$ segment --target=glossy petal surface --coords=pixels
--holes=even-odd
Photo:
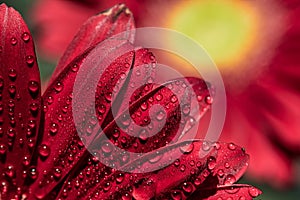
[[[5,4],[1,4],[0,7],[0,95],[0,173],[1,189],[0,194],[3,199],[15,198],[11,195],[19,189],[21,193],[26,191],[26,187],[19,187],[26,182],[32,182],[36,177],[36,168],[31,165],[32,155],[36,148],[37,133],[39,129],[41,105],[40,86],[40,81],[39,72],[36,60],[32,37],[25,23],[19,13],[12,8],[8,8]]]

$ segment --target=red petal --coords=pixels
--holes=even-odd
[[[204,197],[208,197],[215,194],[211,192],[212,190],[216,191],[218,186],[230,186],[234,184],[241,176],[244,173],[247,166],[248,156],[243,149],[237,146],[232,147],[232,143],[227,144],[217,142],[212,144],[212,143],[204,141],[205,142],[201,142],[201,149],[192,153],[201,158],[206,158],[205,166],[200,173],[193,175],[187,176],[184,181],[178,182],[175,181],[171,188],[167,189],[165,181],[161,182],[159,188],[165,188],[164,191],[160,196],[164,199],[171,199],[171,197],[175,197],[179,198],[184,199],[188,198],[193,192],[200,193]],[[169,178],[167,181],[173,182],[176,178],[175,176],[174,179]],[[191,163],[187,162],[184,162],[185,166],[187,166]],[[203,162],[202,160],[199,161]]]
[[[74,199],[78,193],[82,199],[96,199],[100,198],[105,199],[120,199],[125,197],[139,199],[170,199],[174,198],[182,199],[186,199],[195,192],[201,194],[201,197],[213,197],[217,194],[227,192],[227,197],[235,198],[235,190],[230,191],[235,185],[230,182],[228,186],[220,186],[223,182],[223,177],[226,177],[227,173],[215,175],[214,169],[220,169],[224,162],[227,161],[233,161],[230,166],[237,171],[231,172],[232,176],[240,174],[239,168],[232,165],[236,162],[234,156],[238,155],[237,160],[247,156],[240,147],[235,147],[235,150],[228,149],[227,146],[232,144],[221,144],[217,143],[208,145],[210,143],[199,141],[191,142],[182,142],[161,148],[157,151],[153,151],[145,154],[137,159],[127,163],[120,169],[126,171],[133,168],[147,170],[157,166],[161,165],[160,169],[154,172],[139,174],[116,171],[91,158],[86,168],[77,173],[77,176],[72,180],[68,180],[60,194],[60,198]],[[260,194],[260,191],[252,189],[250,185],[248,190],[241,189],[239,195],[248,198],[251,193],[254,196]],[[164,167],[168,162],[170,158],[174,158],[174,162],[168,166]],[[212,168],[212,158],[215,161],[214,168]],[[221,159],[225,154],[225,161]],[[205,156],[200,155],[207,151]],[[238,162],[237,166],[242,165]]]
[[[5,4],[1,4],[0,9],[0,63],[0,156],[1,190],[0,196],[4,199],[16,198],[13,194],[25,181],[26,175],[29,182],[35,180],[35,167],[29,168],[36,141],[37,133],[39,129],[41,100],[40,95],[40,82],[39,71],[36,60],[33,42],[28,29],[20,14],[12,8],[8,8]],[[19,193],[25,192],[26,187],[23,187]],[[27,175],[22,172],[27,169]]]
[[[83,144],[80,140],[75,127],[72,110],[72,99],[74,82],[77,77],[78,70],[82,67],[82,62],[84,62],[89,52],[87,52],[73,61],[70,65],[69,64],[53,83],[52,83],[43,96],[45,104],[44,106],[45,118],[42,143],[50,147],[50,153],[46,156],[40,156],[37,162],[38,170],[45,173],[40,175],[31,188],[34,194],[40,198],[50,192],[68,173],[82,156],[85,149]],[[115,60],[107,69],[114,69],[114,67],[123,66],[128,62],[132,63],[132,53],[129,52],[121,58]],[[110,42],[105,47],[103,46],[98,47],[95,51],[101,55],[104,55],[103,51],[117,47],[117,44]],[[124,67],[114,79],[116,83],[120,78],[122,72],[131,69]],[[122,45],[122,40],[117,40],[117,43],[122,46],[118,48],[114,52],[124,47],[126,50],[128,45]],[[103,81],[112,92],[113,88],[109,85],[114,81],[112,80],[108,82]],[[108,76],[104,74],[112,72],[108,70],[104,73],[103,77]],[[83,112],[80,117],[85,115],[87,113]],[[104,119],[103,119],[98,122],[103,123]],[[105,116],[108,112],[108,109],[105,114]]]
[[[70,62],[76,57],[80,55],[89,48],[111,37],[116,34],[126,31],[124,37],[128,39],[129,41],[133,41],[134,33],[134,21],[131,13],[128,9],[124,4],[119,4],[104,12],[100,14],[90,18],[83,24],[63,55],[51,78],[51,82],[55,80],[55,79]],[[120,35],[117,37],[121,37]]]
[[[97,162],[91,160],[85,169],[81,170],[73,180],[69,184],[65,184],[65,188],[69,186],[73,186],[69,192],[59,194],[69,199],[74,199],[76,194],[80,194],[80,198],[85,199],[85,198],[96,199],[100,197],[103,199],[122,199],[122,197],[133,197],[136,199],[150,199],[153,197],[159,197],[162,192],[169,192],[172,188],[177,186],[186,180],[190,177],[194,178],[204,170],[206,165],[207,157],[216,153],[215,150],[211,151],[206,157],[199,158],[199,152],[202,147],[202,142],[183,142],[160,148],[159,151],[153,151],[145,154],[141,157],[126,164],[120,169],[126,171],[136,167],[136,169],[153,169],[162,164],[161,170],[149,173],[129,173],[113,170],[96,161]],[[175,162],[171,164],[169,158],[174,158]],[[162,168],[169,164],[166,168]],[[85,188],[89,188],[88,192]]]
[[[188,88],[188,83],[185,79],[169,81],[162,86],[158,85],[149,84],[142,88],[142,90],[137,90],[132,96],[132,101],[129,108],[131,116],[124,121],[127,125],[122,124],[124,119],[124,113],[122,113],[113,121],[107,125],[103,131],[105,134],[100,134],[96,139],[93,145],[96,148],[88,148],[93,152],[100,156],[105,155],[103,159],[108,158],[110,163],[114,160],[114,167],[120,167],[134,160],[128,154],[124,155],[123,151],[136,152],[149,152],[164,146],[168,143],[172,142],[176,142],[179,137],[184,133],[190,136],[186,138],[193,138],[193,134],[190,133],[191,128],[196,122],[197,115],[201,116],[210,105],[205,103],[204,98],[199,102],[196,100],[201,106],[202,112],[190,112],[191,98],[194,95],[206,97],[209,93],[204,81],[196,78],[188,78],[193,85]],[[148,117],[150,109],[154,104],[163,106],[165,114],[161,117],[158,115],[150,121],[143,120]],[[86,182],[88,188],[96,187],[95,181],[90,180],[96,176],[92,175],[83,178],[80,182]],[[84,173],[94,168],[90,162],[83,170],[74,173],[76,174]],[[72,192],[68,196],[71,200],[77,192],[73,191],[84,189],[74,187]],[[77,179],[71,176],[67,182],[73,182],[72,186],[76,185]],[[154,136],[147,138],[138,134],[149,134],[154,133]],[[183,111],[180,113],[179,101],[183,106]],[[105,141],[104,136],[106,136],[112,141]],[[135,60],[138,66],[138,53]],[[82,135],[87,142],[89,137]],[[114,144],[123,150],[115,149]],[[142,126],[136,126],[132,125],[134,122]],[[130,134],[138,133],[134,137],[129,135]],[[169,88],[172,88],[176,93],[175,95]],[[195,93],[191,91],[192,88],[197,90]],[[136,80],[134,74],[130,78]],[[105,174],[111,174],[110,169]],[[94,128],[96,133],[98,132],[98,128]],[[118,128],[117,121],[121,122]],[[105,95],[101,95],[97,98],[99,99]],[[152,124],[147,128],[148,122]],[[162,131],[155,130],[160,127]],[[66,188],[70,186],[65,184]],[[101,103],[105,102],[104,98]],[[153,111],[156,113],[161,111]],[[83,103],[86,100],[82,99]],[[192,118],[194,121],[190,122]]]
[[[228,186],[219,186],[215,188],[204,188],[195,193],[190,199],[201,200],[218,200],[222,199],[239,200],[251,200],[254,198],[258,197],[262,192],[258,189],[252,186],[240,184],[234,184],[236,185]],[[208,197],[207,194],[211,194]]]

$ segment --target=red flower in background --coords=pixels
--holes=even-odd
[[[144,106],[146,102],[150,108],[153,104],[160,104],[165,110],[166,126],[156,135],[148,138],[142,137],[129,137],[116,123],[127,109],[119,105],[118,116],[116,120],[112,117],[111,106],[119,103],[110,95],[115,89],[119,98],[126,94],[129,79],[134,79],[138,84],[139,78],[137,73],[127,73],[131,70],[136,71],[139,65],[144,64],[148,67],[140,73],[141,77],[153,77],[149,70],[156,63],[152,53],[142,48],[136,48],[112,61],[110,65],[105,67],[97,86],[96,101],[97,119],[88,119],[91,106],[84,107],[85,111],[78,116],[82,119],[82,140],[93,149],[93,153],[101,156],[108,161],[114,160],[116,166],[124,170],[134,167],[146,169],[157,163],[162,163],[180,155],[172,164],[153,172],[141,173],[130,173],[116,170],[104,165],[94,156],[87,151],[77,132],[72,113],[73,97],[79,94],[73,92],[75,78],[84,65],[93,58],[92,63],[103,56],[103,50],[110,49],[109,54],[113,55],[120,49],[129,47],[134,35],[130,30],[134,27],[132,15],[124,5],[118,5],[106,12],[91,18],[83,25],[62,58],[50,85],[42,96],[38,69],[31,35],[21,16],[14,9],[2,4],[0,8],[1,37],[0,42],[0,92],[1,96],[0,125],[0,199],[145,199],[218,199],[222,198],[241,199],[251,199],[257,197],[261,192],[254,187],[235,183],[244,173],[248,165],[248,156],[243,149],[233,144],[203,142],[199,140],[187,141],[178,138],[176,133],[185,130],[187,118],[202,114],[211,106],[202,99],[196,102],[189,101],[191,94],[185,92],[190,91],[195,95],[207,97],[209,92],[204,81],[197,78],[186,78],[169,81],[163,85],[157,85],[151,82],[136,90],[131,99],[129,108],[131,119],[143,126],[150,122],[143,118],[148,116],[149,108]],[[105,135],[116,145],[127,151],[144,153],[144,158],[133,159],[127,156],[118,157],[109,142],[98,147],[96,142]],[[185,99],[188,106],[199,105],[200,112],[185,112],[185,115],[180,115],[178,99]],[[128,34],[115,37],[107,43],[101,41],[126,30]],[[173,87],[177,91],[176,98],[169,88]],[[97,120],[103,131],[98,132]],[[201,159],[198,153],[207,152]],[[158,118],[154,126],[161,126]],[[81,79],[84,90],[88,90],[85,84]],[[92,57],[93,53],[98,53],[100,56]],[[182,90],[188,86],[190,90]],[[80,97],[85,101],[85,96]]]
[[[244,145],[249,152],[253,163],[249,170],[251,176],[278,186],[285,186],[293,181],[293,159],[299,155],[300,143],[299,111],[298,107],[299,101],[299,65],[298,56],[300,47],[299,38],[300,32],[299,23],[300,9],[298,1],[289,0],[285,1],[278,0],[258,1],[226,1],[210,2],[206,0],[196,1],[157,1],[128,1],[129,5],[134,11],[134,15],[138,17],[138,25],[145,26],[163,26],[180,31],[192,37],[205,47],[214,59],[222,74],[227,88],[228,104],[228,112],[222,137],[223,140],[235,141]],[[88,3],[78,3],[78,1],[70,1],[63,3],[59,1],[51,1],[43,0],[37,7],[35,14],[37,21],[46,24],[53,36],[41,37],[40,44],[42,48],[51,38],[59,37],[65,41],[71,39],[65,34],[63,38],[58,34],[59,26],[63,25],[65,30],[71,30],[70,26],[64,26],[62,22],[54,17],[52,9],[48,9],[49,6],[56,7],[61,13],[71,18],[88,13]],[[66,12],[69,5],[78,7],[81,11],[74,14]],[[91,10],[95,11],[101,7],[105,7],[103,1],[99,1]],[[45,23],[45,15],[52,24]],[[50,52],[52,48],[48,47],[44,52]],[[191,71],[187,68],[180,71]],[[51,46],[58,47],[57,43]]]

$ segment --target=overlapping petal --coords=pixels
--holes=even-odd
[[[260,191],[247,185],[233,185],[244,173],[248,165],[248,156],[243,149],[233,144],[213,143],[193,139],[196,123],[209,108],[210,104],[205,100],[210,97],[209,89],[203,80],[190,77],[171,80],[161,84],[156,84],[155,71],[156,67],[155,58],[149,50],[132,46],[132,18],[125,6],[119,5],[89,20],[83,27],[67,51],[52,82],[41,99],[39,75],[34,53],[32,39],[24,22],[16,11],[2,4],[0,8],[1,30],[1,75],[0,89],[3,108],[0,113],[3,118],[0,124],[4,134],[0,133],[1,179],[0,198],[31,199],[132,199],[187,199],[196,191],[202,191],[201,198],[215,199],[223,194],[227,197],[251,199],[259,195]],[[131,157],[129,152],[142,153],[137,157]],[[92,31],[100,25],[103,32]],[[95,38],[88,38],[86,34],[92,33]],[[114,166],[105,165],[113,160]],[[123,34],[112,36],[123,31],[128,31]],[[148,135],[152,130],[156,135]],[[21,159],[24,166],[18,165]],[[28,82],[28,86],[23,86],[24,82]],[[44,107],[41,113],[42,102]],[[154,170],[155,166],[160,168]]]

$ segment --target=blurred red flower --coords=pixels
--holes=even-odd
[[[212,56],[221,72],[227,89],[228,103],[228,112],[222,138],[235,141],[244,145],[252,156],[250,161],[256,164],[251,166],[249,171],[252,176],[276,185],[285,186],[293,181],[293,160],[300,152],[299,93],[299,81],[300,73],[298,56],[300,49],[300,24],[299,20],[300,12],[299,2],[295,0],[239,1],[214,1],[210,4],[208,0],[194,1],[164,1],[160,0],[150,1],[136,1],[125,1],[132,10],[137,19],[138,26],[163,26],[178,30],[192,37],[204,46]],[[81,22],[90,15],[108,6],[108,1],[70,1],[44,0],[39,2],[34,12],[34,18],[37,24],[43,26],[44,31],[39,35],[39,47],[48,54],[56,55],[64,49]],[[184,69],[180,71],[189,71],[188,67]]]
[[[248,185],[235,183],[244,173],[248,165],[249,158],[244,149],[230,143],[212,143],[200,140],[185,140],[191,129],[187,119],[202,116],[211,104],[204,101],[210,94],[204,80],[197,78],[187,77],[169,81],[161,85],[153,83],[156,66],[155,58],[149,50],[133,47],[131,42],[134,37],[132,13],[123,5],[117,5],[103,13],[92,17],[82,26],[60,61],[53,76],[53,80],[43,95],[41,96],[40,76],[32,37],[25,22],[17,11],[1,3],[0,11],[0,106],[0,199],[159,199],[201,199],[216,200],[222,198],[237,200],[243,199],[250,200],[261,194],[260,190]],[[90,71],[100,76],[93,98],[96,102],[92,105],[86,103],[88,98],[85,94],[90,92],[90,84],[91,76],[78,76],[82,72]],[[133,94],[128,94],[131,78],[137,85],[144,77],[151,81],[135,90]],[[162,128],[156,135],[148,137],[147,133],[156,127]],[[129,107],[124,107],[123,96],[130,95]],[[157,113],[154,119],[149,120],[150,108]],[[139,124],[140,131],[129,126],[134,121]],[[181,114],[180,100],[188,108]],[[135,137],[127,134],[130,130],[140,134]],[[154,104],[159,104],[163,109],[155,111]],[[116,119],[112,114],[112,108],[117,109]],[[199,105],[200,110],[193,112],[195,108],[191,105]],[[75,83],[79,80],[79,90],[75,90]],[[128,152],[138,153],[138,157],[131,156]],[[109,61],[108,65],[101,61],[103,57]],[[127,52],[117,56],[122,49]],[[126,34],[114,35],[127,30]],[[117,122],[122,122],[122,128],[118,126]],[[93,110],[98,112],[91,116]],[[152,126],[147,126],[151,120]],[[113,165],[106,165],[112,161]],[[174,88],[174,94],[170,88]]]

